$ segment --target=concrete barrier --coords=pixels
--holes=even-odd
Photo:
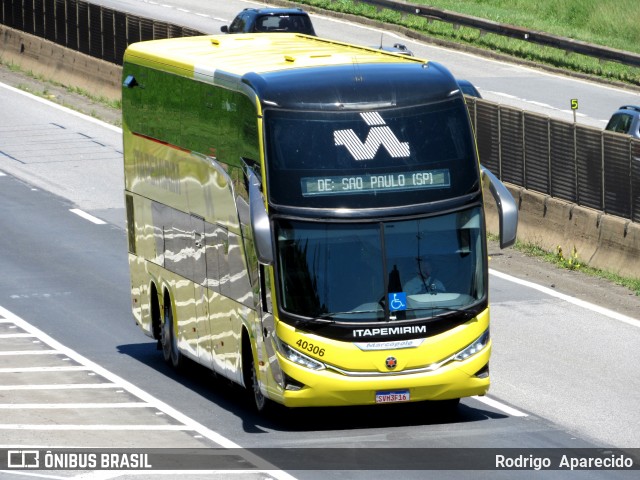
[[[609,215],[513,185],[507,185],[519,205],[518,240],[538,246],[547,251],[556,252],[559,246],[565,258],[569,258],[574,247],[581,262],[591,266],[634,278],[640,278],[640,225],[627,220]],[[18,65],[24,70],[29,70],[66,86],[82,88],[93,95],[113,99],[121,99],[121,67],[65,48],[41,38],[0,25],[1,47],[0,57],[5,61],[10,61]],[[485,205],[487,213],[487,227],[490,233],[498,234],[497,210],[492,195],[486,190],[485,195]]]
[[[42,38],[0,25],[0,59],[4,62],[12,63],[20,67],[22,71],[30,71],[35,74],[69,87],[76,87],[84,90],[96,97],[102,97],[112,100],[119,100],[121,96],[121,81],[122,67],[66,48]]]
[[[539,193],[527,190],[518,186],[507,184],[518,205],[519,221],[517,237],[519,241],[535,245],[546,251],[555,252],[561,247],[563,256],[568,259],[575,247],[577,258],[581,263],[632,278],[640,278],[640,225],[619,217],[613,216]],[[490,233],[498,234],[497,208],[489,191],[485,189],[485,206],[487,214],[487,228]]]

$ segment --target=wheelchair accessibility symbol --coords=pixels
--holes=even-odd
[[[388,295],[389,311],[395,311],[406,310],[406,292],[399,292],[397,293],[389,293]]]

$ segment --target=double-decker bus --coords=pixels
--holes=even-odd
[[[502,247],[516,240],[517,207],[505,187],[480,165],[464,98],[450,72],[437,63],[298,34],[253,34],[193,37],[141,42],[125,50],[122,91],[126,212],[133,315],[139,327],[156,340],[166,360],[178,368],[188,358],[249,389],[259,411],[274,402],[290,407],[355,405],[436,400],[455,405],[462,398],[488,392],[490,348],[487,256],[482,181],[487,178],[498,204]]]

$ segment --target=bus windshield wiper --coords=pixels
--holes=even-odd
[[[323,313],[307,319],[297,321],[297,327],[304,328],[314,327],[317,329],[337,323],[334,317],[340,315],[345,315],[369,313],[378,313],[382,310],[351,310],[353,311],[331,312]]]
[[[465,319],[469,319],[475,317],[479,312],[474,308],[456,308],[444,306],[432,306],[428,307],[414,307],[408,308],[404,311],[412,312],[429,310],[433,312],[435,310],[439,310],[443,312],[438,314],[433,318],[448,315],[454,313],[460,313]]]
[[[326,319],[315,317],[316,318],[311,318],[296,320],[296,328],[317,330],[336,323],[335,320],[330,319]]]
[[[316,319],[324,320],[329,319],[333,319],[335,316],[342,315],[360,314],[367,313],[377,313],[382,311],[380,310],[351,310],[353,311],[331,312],[324,313],[316,317]],[[332,321],[335,322],[335,320]]]

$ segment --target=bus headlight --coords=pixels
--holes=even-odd
[[[276,341],[279,351],[284,357],[293,362],[306,368],[314,370],[321,370],[325,368],[324,364],[304,354],[293,348],[278,338],[276,336]]]
[[[484,333],[468,346],[456,354],[453,358],[453,360],[462,361],[479,352],[486,347],[490,339],[489,328]]]

